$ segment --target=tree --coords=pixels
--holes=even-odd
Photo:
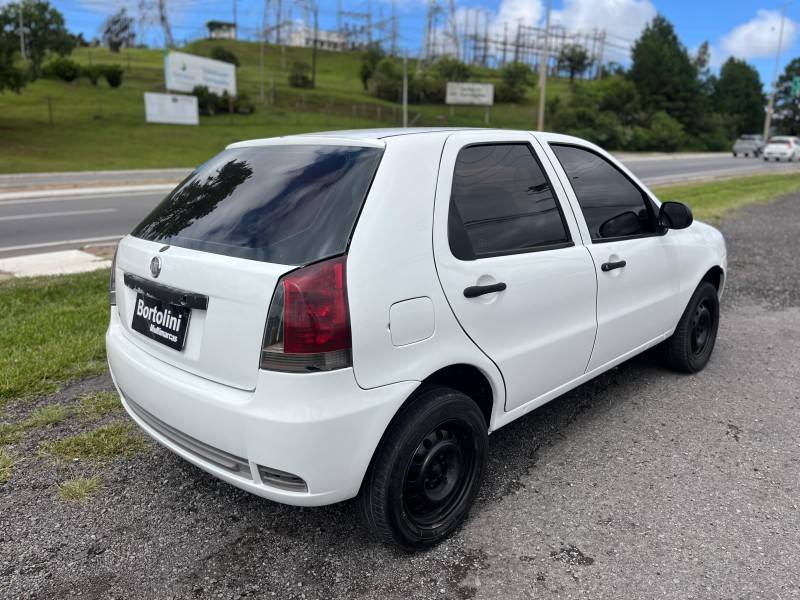
[[[312,81],[310,76],[311,68],[308,64],[302,61],[296,61],[292,64],[288,79],[290,86],[297,88],[308,88],[312,87]]]
[[[210,58],[231,64],[232,64],[239,68],[240,63],[238,58],[234,52],[222,46],[214,46],[210,52]]]
[[[525,63],[519,62],[511,62],[502,67],[500,72],[501,82],[497,90],[497,101],[502,102],[518,102],[523,98],[527,89],[533,86],[535,79],[530,66]]]
[[[783,74],[779,78],[777,84],[777,89],[774,108],[774,124],[781,133],[792,135],[800,135],[800,99],[792,96],[791,89],[791,84],[794,77],[800,77],[800,58],[794,58],[786,67]]]
[[[19,64],[19,38],[14,35],[10,28],[13,27],[13,20],[10,24],[9,19],[13,19],[5,9],[0,12],[0,92],[9,89],[13,91],[19,92],[24,85],[25,81],[25,73]]]
[[[629,78],[636,86],[644,109],[652,113],[663,111],[680,123],[688,132],[697,132],[702,120],[703,102],[697,67],[693,62],[686,49],[680,42],[671,23],[660,15],[647,25],[632,49],[632,63],[629,73]]]
[[[362,57],[362,63],[359,71],[359,75],[364,91],[368,91],[369,82],[375,73],[378,64],[384,57],[384,53],[379,43],[374,43],[367,46]]]
[[[444,56],[436,60],[432,66],[434,76],[440,79],[445,84],[448,82],[466,82],[472,77],[472,71],[470,66],[462,62],[456,58]]]
[[[759,132],[763,126],[765,100],[759,75],[755,68],[744,61],[731,57],[721,66],[719,78],[715,83],[713,95],[713,100],[716,111],[728,116],[735,127],[735,135]]]
[[[119,11],[108,17],[102,26],[102,40],[112,53],[118,53],[121,48],[134,46],[135,42],[134,19],[128,15],[125,7],[122,7]]]
[[[0,52],[6,55],[6,69],[8,64],[8,51],[6,47],[13,39],[19,49],[20,37],[20,11],[22,11],[22,24],[25,42],[25,58],[30,61],[31,76],[38,77],[45,57],[49,52],[64,56],[71,52],[75,44],[74,38],[66,29],[63,16],[59,11],[43,0],[25,0],[24,2],[10,3],[0,9],[0,34],[4,41],[0,41]],[[0,70],[5,69],[0,65]]]
[[[567,71],[569,74],[570,82],[574,82],[575,75],[579,76],[586,72],[592,65],[592,61],[584,47],[578,44],[571,44],[563,47],[559,53],[557,65],[559,71]]]

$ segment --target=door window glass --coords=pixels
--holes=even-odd
[[[592,240],[597,241],[617,238],[652,234],[656,232],[656,225],[650,202],[646,195],[618,169],[602,157],[586,149],[567,145],[551,144],[552,148],[570,181],[585,218]]]
[[[570,239],[559,205],[551,186],[528,144],[486,144],[466,147],[459,152],[455,166],[448,224],[450,246],[454,256],[462,260],[545,249],[569,243]]]

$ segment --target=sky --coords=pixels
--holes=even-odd
[[[704,40],[711,44],[711,66],[714,71],[730,56],[746,60],[758,69],[766,90],[773,79],[782,5],[781,1],[759,0],[552,0],[551,22],[559,23],[571,30],[588,31],[605,28],[609,42],[606,53],[608,58],[624,64],[629,62],[629,48],[647,22],[660,13],[672,22],[681,41],[692,53]],[[175,39],[180,41],[203,37],[205,22],[211,19],[232,20],[235,2],[241,38],[256,37],[261,26],[265,0],[165,0]],[[460,20],[480,12],[491,30],[501,36],[505,22],[512,28],[520,21],[530,25],[543,25],[547,0],[454,0]],[[132,16],[137,17],[140,0],[50,0],[65,16],[69,30],[83,33],[87,39],[98,36],[103,20],[121,6],[126,6]],[[421,48],[428,0],[371,0],[374,20],[391,15],[393,1],[399,23],[400,47],[415,55]],[[800,2],[787,4],[780,68],[800,54]],[[320,29],[335,29],[337,4],[350,11],[366,11],[370,0],[318,0]],[[148,43],[155,45],[164,41],[153,24],[147,29]],[[300,4],[298,0],[283,0],[284,7]],[[301,10],[295,7],[292,14],[299,18]],[[155,5],[157,0],[144,0],[145,4]]]

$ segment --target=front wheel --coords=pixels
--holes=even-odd
[[[686,373],[694,373],[703,369],[707,364],[714,349],[719,323],[719,303],[717,290],[711,283],[704,281],[698,286],[688,304],[672,336],[664,342],[662,347],[666,364],[674,370]]]
[[[480,486],[488,444],[487,424],[481,411],[474,401],[458,391],[441,387],[425,387],[401,411],[392,423],[380,443],[359,494],[360,510],[368,528],[386,541],[394,543],[407,550],[421,549],[435,544],[454,532],[467,515]]]

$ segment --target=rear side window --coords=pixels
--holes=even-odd
[[[592,240],[597,241],[652,234],[656,232],[656,224],[650,201],[643,192],[619,170],[604,158],[589,150],[573,146],[552,144],[552,148],[570,181],[585,218]]]
[[[448,234],[451,250],[457,258],[464,260],[544,249],[567,245],[570,240],[564,220],[550,184],[530,148],[527,144],[494,144],[470,146],[459,151],[454,171],[448,228]]]
[[[381,149],[362,147],[306,145],[285,145],[235,148],[225,151],[202,165],[174,190],[134,230],[132,235],[151,241],[236,257],[290,265],[302,265],[344,252],[382,155]]]

